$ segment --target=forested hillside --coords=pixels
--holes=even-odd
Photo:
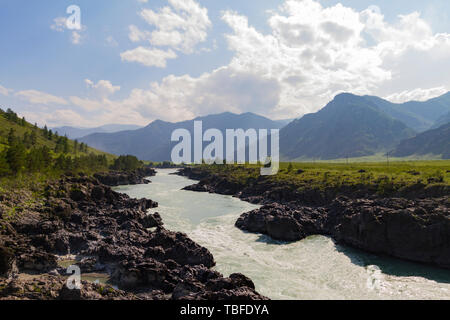
[[[94,171],[108,168],[108,158],[112,159],[112,156],[89,147],[84,143],[80,143],[69,139],[65,136],[61,136],[46,127],[40,128],[27,122],[25,118],[18,117],[16,113],[10,109],[4,111],[0,108],[0,177],[11,176],[15,176],[22,173],[26,174],[38,172],[44,174],[57,173],[71,171]]]

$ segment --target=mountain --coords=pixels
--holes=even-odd
[[[258,129],[278,129],[282,127],[282,124],[252,113],[236,114],[227,112],[220,114],[200,117],[193,120],[176,123],[165,122],[160,120],[154,121],[146,127],[136,130],[132,130],[115,133],[97,133],[81,138],[80,141],[102,150],[115,154],[129,154],[134,155],[143,160],[156,161],[165,161],[171,159],[171,153],[173,146],[177,144],[171,142],[171,136],[173,131],[177,129],[186,129],[193,134],[194,121],[203,121],[203,131],[213,128],[219,129],[225,137],[225,133],[226,129],[242,129],[246,130],[251,128]]]
[[[282,128],[286,126],[293,121],[297,119],[293,118],[291,119],[285,119],[279,120],[275,120],[276,123],[279,124],[280,128]]]
[[[393,155],[399,157],[403,157],[415,155],[441,155],[445,159],[450,159],[450,122],[438,128],[430,130],[422,133],[413,138],[402,141],[396,149],[394,150]]]
[[[400,141],[414,136],[415,132],[402,122],[394,118],[379,108],[379,103],[375,103],[370,97],[363,97],[350,94],[340,94],[324,108],[315,114],[306,115],[302,118],[294,121],[280,131],[280,150],[282,158],[291,160],[298,159],[310,159],[314,158],[326,160],[367,156],[395,147]]]
[[[450,123],[450,112],[440,117],[435,123],[432,128],[432,129],[436,129],[448,123]]]
[[[132,130],[136,130],[142,128],[141,126],[133,125],[109,124],[111,125],[106,125],[98,127],[92,128],[80,128],[67,126],[61,127],[52,128],[53,131],[63,136],[67,135],[68,138],[73,139],[78,139],[85,136],[95,133],[113,133],[123,131]]]
[[[450,92],[449,92],[441,96],[423,102],[415,101],[406,102],[401,104],[392,103],[379,97],[369,96],[363,97],[367,100],[375,104],[379,109],[393,118],[401,121],[409,127],[419,132],[423,132],[431,128],[438,119],[450,112]]]

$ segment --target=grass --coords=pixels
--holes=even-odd
[[[289,184],[298,189],[315,189],[338,188],[345,186],[366,186],[383,194],[398,190],[415,185],[432,186],[450,186],[450,160],[444,161],[406,161],[389,163],[385,162],[323,163],[281,163],[278,174],[266,178],[270,180]],[[258,179],[260,174],[258,165],[200,165],[202,169],[214,174],[225,177],[230,181],[246,185],[250,180]]]
[[[387,158],[386,153],[379,153],[369,156],[354,158],[345,158],[330,160],[303,159],[301,158],[294,160],[294,162],[305,163],[366,163],[387,163]],[[415,155],[407,157],[395,157],[389,156],[389,162],[408,162],[415,161],[413,162],[422,161],[437,161],[442,160],[442,155],[427,154],[429,155]]]
[[[15,135],[19,137],[23,137],[26,133],[30,133],[35,130],[36,130],[33,124],[27,123],[23,126],[8,120],[4,116],[0,115],[0,152],[9,147],[8,146],[7,137],[10,129],[14,129]],[[42,130],[38,129],[36,137],[36,146],[42,147],[43,146],[47,146],[50,150],[54,150],[56,143],[56,138],[50,140],[45,138],[42,134]],[[70,154],[73,157],[91,154],[98,155],[105,155],[109,161],[112,161],[117,157],[113,155],[90,147],[88,147],[87,152],[79,152],[75,155],[74,153]],[[51,152],[54,157],[59,156]]]

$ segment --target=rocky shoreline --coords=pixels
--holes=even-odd
[[[211,268],[215,265],[214,258],[208,250],[189,239],[187,235],[166,230],[158,213],[147,215],[147,210],[159,205],[148,199],[132,199],[126,195],[115,192],[96,178],[78,176],[63,178],[48,185],[45,191],[45,200],[10,218],[4,208],[14,206],[14,196],[2,199],[0,234],[0,299],[45,299],[128,300],[143,299],[160,300],[175,299],[202,300],[206,299],[247,300],[262,300],[267,299],[256,292],[253,282],[242,274],[235,274],[225,277]],[[93,283],[83,280],[81,290],[69,290],[66,285],[67,274],[66,263],[78,266],[83,274],[101,274],[108,278],[107,284]],[[129,178],[123,180],[114,173],[109,177],[105,174],[101,176],[103,182],[118,183],[148,176],[148,172],[132,173]]]
[[[184,188],[187,190],[232,195],[255,204],[262,204],[262,208],[243,214],[236,222],[236,227],[245,231],[265,234],[277,240],[286,241],[298,241],[310,235],[323,235],[330,236],[337,242],[373,253],[387,255],[398,258],[437,266],[450,269],[450,203],[448,190],[437,188],[411,188],[393,197],[384,198],[365,189],[321,190],[306,190],[300,193],[290,186],[274,182],[262,177],[247,184],[242,184],[230,181],[225,176],[212,176],[199,168],[186,168],[179,171],[179,174],[195,180],[201,180],[198,184]]]
[[[152,182],[145,178],[151,177],[156,175],[156,171],[152,168],[148,167],[144,167],[130,172],[112,171],[105,173],[100,173],[94,174],[94,177],[101,183],[105,185],[113,187],[114,186],[127,185],[148,184]]]

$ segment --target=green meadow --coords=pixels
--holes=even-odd
[[[280,164],[280,169],[277,174],[266,178],[267,179],[288,184],[298,189],[313,189],[338,188],[348,186],[365,186],[380,193],[388,194],[406,187],[410,187],[415,185],[424,187],[437,186],[450,186],[450,159],[441,161],[424,161],[366,162],[338,162],[330,163],[318,162],[314,163],[284,162]],[[260,177],[260,167],[256,165],[204,165],[198,165],[205,171],[218,176],[225,177],[229,180],[243,185]]]

